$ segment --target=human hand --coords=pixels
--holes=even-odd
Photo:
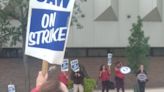
[[[43,71],[39,71],[36,81],[36,86],[40,86],[47,80],[48,74],[47,74],[44,76],[42,72]]]

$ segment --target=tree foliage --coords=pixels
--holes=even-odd
[[[129,42],[129,46],[127,48],[127,53],[128,63],[131,68],[133,72],[136,72],[139,67],[140,64],[144,64],[146,67],[148,63],[148,56],[150,47],[148,43],[149,39],[149,37],[145,37],[144,32],[142,29],[143,26],[142,21],[140,17],[138,17],[137,23],[135,23],[132,25],[131,34],[129,38],[128,37]]]
[[[0,0],[0,34],[0,44],[1,42],[0,46],[4,45],[4,44],[10,40],[11,44],[12,45],[16,45],[18,41],[19,42],[23,40],[23,45],[24,45],[26,33],[26,29],[28,13],[29,0],[9,0],[3,1],[5,0]],[[78,27],[76,28],[82,28],[82,26],[79,21],[79,18],[81,18],[85,17],[81,9],[81,3],[88,1],[86,0],[76,0],[74,7],[72,21],[71,20],[71,25],[74,25]],[[15,20],[19,22],[21,24],[13,27],[10,27],[13,25],[10,22],[11,20]],[[6,2],[9,1],[8,3]]]

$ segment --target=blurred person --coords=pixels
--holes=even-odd
[[[58,70],[60,69],[56,68],[52,68],[54,69],[51,69],[47,72],[49,73],[44,76],[41,70],[40,73],[39,71],[36,81],[36,86],[34,89],[33,88],[31,92],[68,92],[68,90],[65,84],[64,83],[59,81],[57,76],[58,76],[59,71]]]
[[[76,72],[72,71],[72,75],[73,85],[73,92],[84,92],[84,85],[83,87],[84,81],[84,77],[85,77],[83,72],[81,70],[80,68],[80,70]]]
[[[122,63],[119,61],[117,61],[115,65],[114,72],[115,70],[115,78],[116,88],[117,92],[119,92],[120,89],[122,89],[122,92],[125,92],[124,84],[124,80],[125,76],[120,70],[121,66],[122,68]]]
[[[106,92],[110,91],[109,90],[109,84],[111,72],[110,70],[110,66],[102,65],[101,64],[99,75],[99,79],[101,80],[102,84],[102,92],[105,92],[106,89]]]
[[[137,80],[139,87],[139,92],[145,92],[145,85],[148,80],[147,75],[147,73],[144,68],[144,65],[141,64],[139,68],[139,69],[136,74],[137,78]]]
[[[68,85],[69,75],[68,71],[61,71],[58,77],[60,82],[64,83],[67,87]]]

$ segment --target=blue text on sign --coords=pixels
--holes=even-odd
[[[49,49],[53,50],[62,51],[64,48],[66,37],[67,36],[68,24],[70,13],[71,12],[66,12],[53,10],[35,9],[33,9],[32,12],[31,22],[28,42],[28,46],[32,47],[36,47]]]

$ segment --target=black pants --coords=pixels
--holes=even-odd
[[[139,92],[145,92],[145,82],[142,82],[138,81],[139,88]]]
[[[105,81],[102,81],[102,92],[105,92],[106,89],[106,92],[110,91],[109,90],[109,80]]]
[[[116,77],[115,78],[116,84],[116,88],[117,92],[119,92],[120,89],[122,89],[122,92],[124,92],[125,88],[124,90],[124,79],[123,79]]]

